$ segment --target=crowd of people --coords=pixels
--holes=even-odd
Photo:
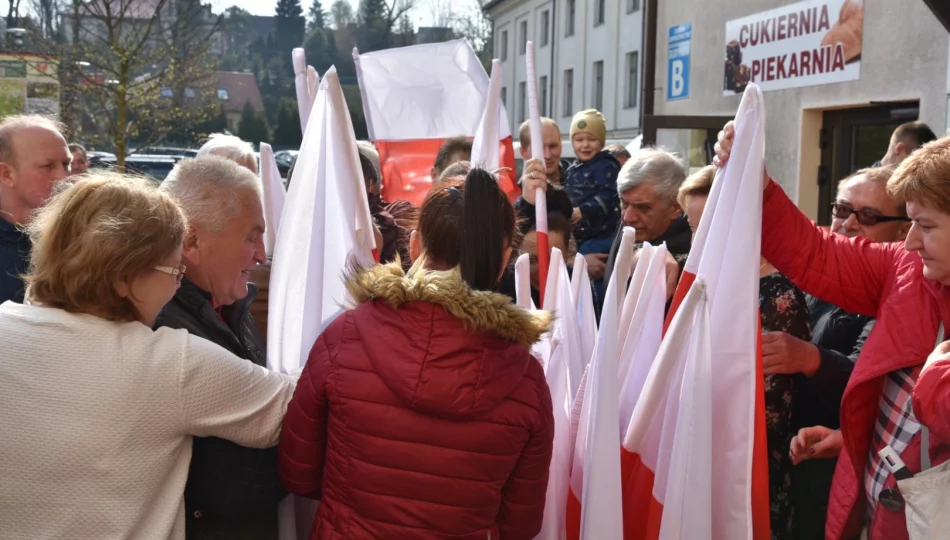
[[[512,205],[490,172],[471,165],[471,141],[460,137],[445,141],[432,167],[433,187],[421,206],[386,200],[375,146],[362,140],[356,147],[382,264],[351,270],[344,278],[354,304],[321,334],[302,373],[282,375],[266,369],[266,346],[251,309],[258,291],[251,274],[265,262],[262,188],[253,146],[230,135],[212,136],[194,159],[182,160],[158,187],[142,178],[90,169],[82,146],[67,144],[57,123],[38,116],[11,117],[0,123],[0,341],[5,345],[0,371],[4,468],[0,472],[0,536],[14,538],[103,538],[276,539],[278,503],[289,493],[320,500],[311,538],[533,538],[541,528],[554,429],[550,390],[530,349],[550,327],[552,314],[515,307],[513,261],[520,252],[529,254],[534,305],[540,305],[535,198],[539,187],[547,202],[550,247],[584,257],[598,311],[627,225],[636,229],[636,246],[666,244],[669,297],[674,290],[717,172],[728,160],[734,133],[730,123],[720,135],[715,164],[691,172],[682,158],[662,148],[607,148],[604,115],[591,109],[575,115],[568,135],[577,160],[562,160],[562,135],[555,121],[542,118],[542,156],[533,156],[528,122],[519,129],[523,194]],[[950,458],[950,343],[942,343],[950,312],[950,138],[938,139],[924,124],[915,122],[898,127],[882,160],[840,181],[829,228],[817,227],[765,174],[759,295],[769,471],[772,539],[907,539],[901,493],[877,452],[890,445],[915,473],[922,468],[921,434],[928,429],[934,463]]]

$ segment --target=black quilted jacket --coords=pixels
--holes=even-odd
[[[281,487],[277,471],[277,447],[262,450],[246,448],[225,440],[212,437],[196,438],[193,444],[193,454],[185,492],[186,511],[191,525],[194,517],[206,522],[221,521],[233,526],[235,522],[260,523],[262,517],[276,516],[278,502],[286,493]],[[192,334],[206,339],[255,364],[266,366],[266,349],[249,310],[258,290],[253,284],[249,284],[249,293],[246,298],[222,309],[220,315],[212,306],[209,293],[201,290],[186,278],[173,299],[163,310],[155,325],[186,330]],[[270,536],[266,533],[255,537],[259,538]]]

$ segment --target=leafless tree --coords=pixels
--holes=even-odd
[[[99,129],[98,134],[89,134],[111,144],[121,168],[129,151],[129,141],[138,141],[140,147],[161,143],[170,135],[207,119],[211,108],[206,99],[211,69],[211,51],[221,19],[212,15],[209,6],[202,6],[200,0],[73,0],[72,9],[58,39],[37,39],[39,53],[60,58],[59,78],[62,88],[65,118],[74,132],[87,126]]]
[[[352,6],[348,0],[337,0],[331,7],[330,13],[334,28],[339,30],[344,29],[350,24],[356,22],[355,14]]]

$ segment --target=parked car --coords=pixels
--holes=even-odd
[[[198,151],[199,150],[180,147],[159,146],[137,149],[136,154],[159,156],[181,156],[189,158],[197,157]]]
[[[286,178],[291,167],[295,161],[299,153],[297,150],[283,150],[281,151],[275,152],[274,156],[282,178]]]
[[[126,157],[125,163],[127,172],[141,174],[148,177],[154,181],[159,182],[164,180],[178,162],[185,157],[174,155],[166,155],[134,154]],[[110,157],[103,157],[97,156],[90,159],[90,166],[98,168],[111,169],[116,168],[117,158],[113,155]]]

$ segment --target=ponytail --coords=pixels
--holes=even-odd
[[[497,282],[501,273],[504,261],[504,252],[511,244],[514,235],[515,221],[513,208],[492,174],[480,168],[474,168],[467,174],[464,184],[462,213],[458,231],[459,263],[462,279],[474,290],[492,290]]]

